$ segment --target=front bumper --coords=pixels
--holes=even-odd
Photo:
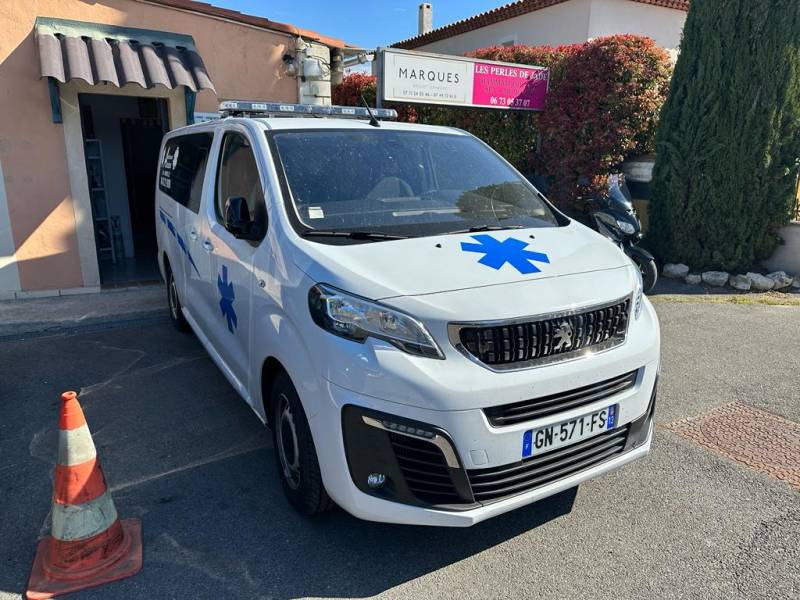
[[[498,428],[492,427],[481,410],[451,411],[410,410],[402,406],[403,417],[397,417],[398,406],[328,384],[328,392],[338,410],[336,416],[342,427],[331,427],[333,414],[314,417],[311,424],[318,447],[324,482],[329,493],[340,506],[359,518],[383,522],[447,526],[468,526],[560,492],[647,455],[651,446],[656,393],[657,362],[641,368],[634,388],[598,404],[618,403],[621,417],[615,429],[579,443],[535,457],[542,465],[529,464],[532,459],[519,460],[522,429],[531,428],[531,424]],[[511,471],[516,483],[519,470],[538,471],[520,483],[509,487],[494,486],[492,494],[482,493],[478,489],[488,481],[507,481],[506,473]],[[554,415],[549,421],[561,421],[596,409],[596,405],[588,405],[572,411]],[[368,476],[378,471],[388,477],[385,486],[372,488],[367,484]],[[409,471],[408,455],[436,465],[412,464]]]

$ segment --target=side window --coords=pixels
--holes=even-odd
[[[265,205],[262,187],[254,154],[252,149],[246,137],[238,133],[230,132],[225,135],[223,140],[217,177],[216,212],[219,222],[224,222],[225,203],[230,197],[244,197],[252,221],[261,221],[265,214]]]
[[[178,203],[197,213],[200,207],[203,181],[213,134],[209,133],[197,133],[178,137],[171,139],[166,143],[162,162],[159,174],[159,189]]]

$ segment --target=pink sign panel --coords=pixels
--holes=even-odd
[[[477,106],[481,106],[527,110],[543,110],[545,106],[545,99],[548,86],[549,70],[541,67],[526,67],[502,65],[476,62],[474,66],[473,89],[472,103]]]

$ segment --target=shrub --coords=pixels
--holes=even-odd
[[[349,106],[357,106],[362,104],[361,99],[362,94],[371,107],[375,105],[376,97],[376,77],[363,73],[355,72],[344,77],[342,83],[332,88],[332,102],[334,105]]]
[[[558,46],[498,46],[481,49],[467,55],[475,58],[549,67],[550,71],[549,91],[546,108],[542,113],[488,109],[416,105],[412,112],[400,114],[402,118],[429,124],[447,125],[464,129],[481,138],[524,173],[534,170],[549,176],[553,184],[550,191],[551,198],[566,209],[579,193],[577,182],[580,177],[604,176],[613,171],[628,155],[652,152],[657,115],[665,96],[670,74],[669,56],[648,38],[636,36],[613,36],[582,44]],[[361,90],[369,101],[375,101],[375,78],[360,74],[346,76],[344,83],[334,89],[334,103],[359,104]]]
[[[589,177],[592,188],[604,184],[607,175],[618,169],[618,165],[629,156],[653,152],[658,113],[666,97],[671,68],[668,54],[649,38],[629,35],[619,35],[590,41],[565,54],[561,62],[559,76],[551,87],[546,108],[540,119],[541,150],[535,165],[552,179],[550,196],[561,205],[570,205],[581,191],[578,184],[580,178]]]
[[[745,269],[770,255],[778,242],[774,230],[789,221],[797,180],[800,155],[800,4],[795,0],[774,0],[768,3],[754,3],[749,0],[729,0],[725,2],[693,1],[686,21],[681,48],[669,96],[663,110],[657,138],[657,158],[652,186],[650,244],[661,260],[685,262],[697,268]]]
[[[371,75],[356,72],[345,76],[341,84],[333,87],[332,92],[332,104],[344,106],[363,106],[362,97],[373,108],[376,103],[377,92],[376,77]],[[387,103],[386,107],[398,110],[398,120],[410,122],[417,122],[416,108],[405,104]]]

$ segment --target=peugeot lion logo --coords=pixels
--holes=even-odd
[[[565,321],[560,324],[554,335],[555,342],[554,351],[559,351],[565,348],[571,348],[573,331],[571,325]]]

